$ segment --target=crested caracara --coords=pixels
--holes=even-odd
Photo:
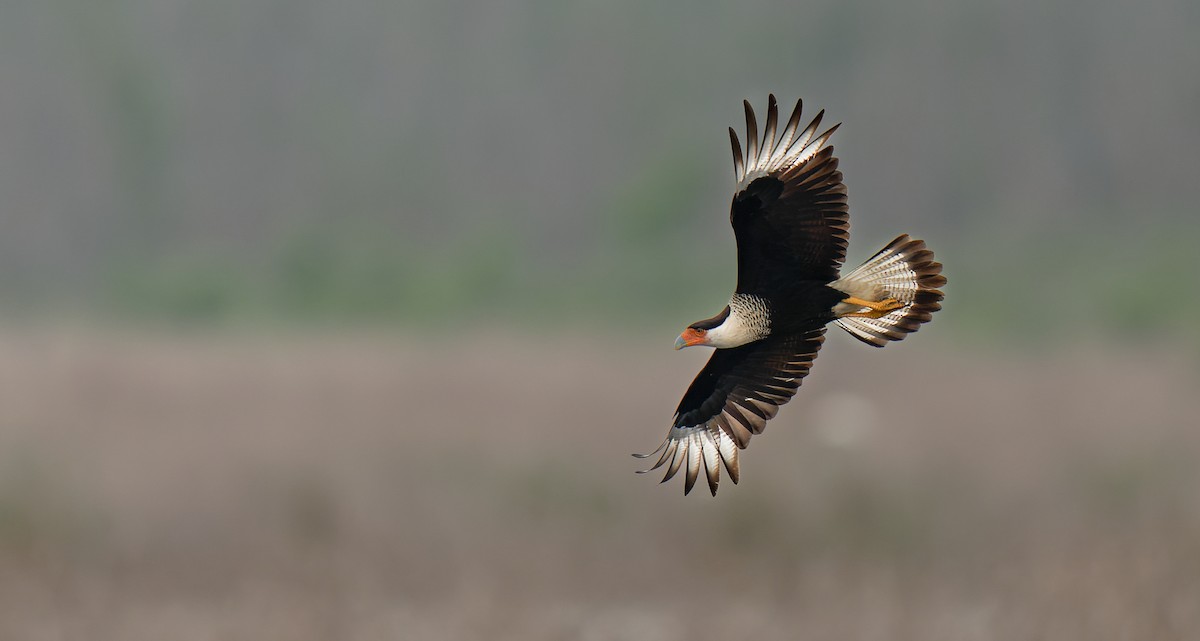
[[[716,494],[722,464],[735,484],[739,478],[738,454],[796,392],[823,343],[826,325],[833,322],[866,344],[881,347],[919,329],[941,306],[942,268],[922,241],[902,234],[853,271],[841,275],[849,233],[846,188],[829,140],[838,125],[818,134],[824,111],[800,130],[802,102],[798,100],[789,120],[777,137],[778,108],[771,95],[761,145],[754,110],[744,101],[747,140],[744,154],[736,132],[730,128],[736,183],[730,217],[737,244],[737,286],[727,305],[714,317],[691,324],[679,335],[674,348],[703,345],[716,350],[683,396],[664,443],[641,459],[662,453],[649,471],[667,465],[664,483],[684,468],[686,495],[703,470],[711,493]]]

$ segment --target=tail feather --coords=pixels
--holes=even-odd
[[[907,334],[917,331],[922,324],[931,320],[932,314],[940,309],[944,294],[938,288],[944,286],[948,280],[941,274],[942,265],[934,260],[933,252],[927,249],[924,241],[901,235],[860,266],[831,284],[834,288],[874,300],[892,297],[905,305],[877,319],[848,316],[839,317],[834,322],[853,336],[872,346],[882,347],[890,341],[902,340]]]

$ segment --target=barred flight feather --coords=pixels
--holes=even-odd
[[[877,319],[849,316],[836,319],[835,323],[860,340],[875,347],[884,347],[888,342],[902,340],[907,334],[917,331],[922,324],[931,320],[932,314],[940,309],[944,294],[938,288],[944,286],[948,280],[941,274],[942,265],[934,260],[934,255],[921,240],[912,239],[907,235],[901,235],[853,271],[830,284],[833,288],[877,300],[891,296],[905,305]]]
[[[775,96],[770,94],[764,135],[760,145],[757,122],[753,108],[748,101],[744,101],[747,143],[744,155],[736,132],[733,128],[729,129],[734,158],[735,177],[737,181],[736,191],[742,190],[759,177],[785,172],[802,165],[823,149],[830,138],[840,125],[834,126],[814,138],[825,113],[822,109],[804,130],[797,134],[802,111],[802,101],[798,100],[787,124],[779,137],[775,138],[778,116],[778,108]]]
[[[667,464],[667,470],[661,482],[665,483],[675,476],[681,468],[685,470],[685,494],[690,492],[699,476],[699,472],[702,464],[710,491],[715,495],[719,483],[720,467],[724,467],[735,485],[740,477],[738,450],[745,446],[728,433],[737,431],[723,429],[715,416],[702,425],[691,427],[672,427],[666,440],[653,453],[634,455],[640,458],[647,458],[661,451],[661,455],[654,465],[648,469],[638,471],[639,475],[647,473]],[[744,440],[749,441],[749,433]]]
[[[800,381],[808,372],[824,340],[824,327],[803,334],[759,341],[739,348],[714,352],[714,360],[737,359],[719,388],[710,393],[719,403],[716,408],[699,416],[692,412],[677,413],[666,438],[658,448],[647,454],[634,454],[638,458],[658,457],[653,466],[638,473],[647,473],[664,466],[668,468],[661,482],[667,482],[683,469],[685,473],[685,494],[690,492],[703,468],[710,492],[716,495],[722,464],[735,484],[740,480],[739,450],[747,447],[752,436],[763,432],[768,421],[777,415],[780,406],[788,402],[800,386]]]

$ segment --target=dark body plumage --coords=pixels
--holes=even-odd
[[[731,208],[731,220],[738,242],[738,276],[737,293],[758,296],[770,301],[772,332],[809,330],[833,320],[832,307],[848,295],[827,285],[838,277],[838,269],[844,259],[846,243],[844,235],[847,229],[845,187],[841,182],[841,173],[836,171],[837,160],[827,153],[829,159],[817,193],[800,190],[783,197],[786,184],[778,178],[767,176],[756,179],[746,188],[734,196]],[[813,211],[820,215],[810,218],[797,215],[800,211]],[[837,238],[836,231],[842,231],[843,237]]]
[[[848,295],[827,286],[838,277],[848,243],[848,211],[846,191],[832,147],[826,147],[809,160],[788,171],[756,178],[732,197],[730,219],[737,241],[738,282],[735,293],[760,297],[768,301],[772,342],[758,341],[734,348],[716,351],[677,407],[676,428],[696,424],[717,415],[734,389],[747,389],[765,365],[785,362],[799,351],[815,355],[824,326],[833,319],[832,307]],[[753,109],[745,102],[749,154],[756,157],[757,129]],[[777,108],[773,95],[769,101],[766,143],[774,136]],[[742,155],[736,132],[729,129],[736,162]],[[797,128],[801,110],[799,102],[788,127]],[[822,120],[822,111],[806,129],[815,132]],[[805,340],[784,340],[794,334],[804,335]],[[826,138],[836,130],[836,125],[821,137]],[[753,424],[745,426],[757,433]]]
[[[730,129],[738,188],[732,200],[730,220],[736,236],[738,277],[731,303],[717,316],[692,324],[684,333],[715,340],[685,343],[718,347],[683,396],[657,463],[651,469],[668,464],[664,482],[686,465],[685,492],[690,491],[701,469],[706,472],[710,489],[715,494],[722,462],[736,484],[739,477],[737,455],[795,393],[823,343],[826,325],[837,318],[850,325],[856,306],[842,301],[872,292],[904,299],[905,308],[876,320],[878,326],[845,328],[861,340],[879,346],[914,330],[940,307],[941,292],[931,289],[946,282],[923,243],[902,236],[854,272],[869,271],[860,282],[840,275],[848,242],[849,227],[846,191],[832,147],[825,146],[837,125],[816,136],[824,111],[820,112],[802,132],[799,128],[802,107],[799,101],[780,135],[776,138],[778,112],[775,98],[771,95],[761,149],[754,110],[745,102],[747,148],[743,153],[736,131]],[[914,256],[921,260],[911,263],[901,260]],[[894,294],[883,285],[893,286],[899,293]]]

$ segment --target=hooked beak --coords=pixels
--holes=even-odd
[[[674,343],[674,349],[678,350],[685,347],[703,344],[706,340],[706,333],[702,330],[697,330],[689,327],[683,331]]]

